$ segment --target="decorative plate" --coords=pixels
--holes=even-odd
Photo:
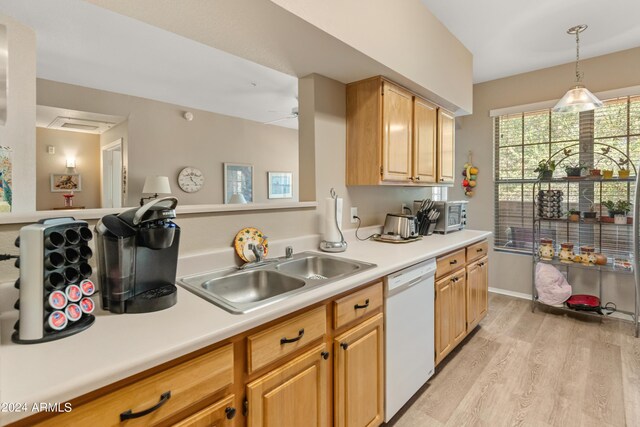
[[[236,251],[240,258],[246,262],[252,262],[256,260],[256,258],[253,252],[249,247],[249,243],[254,245],[261,244],[264,246],[264,257],[266,257],[268,253],[268,242],[266,234],[265,236],[259,229],[252,227],[248,227],[239,231],[236,235],[234,241],[234,246]]]

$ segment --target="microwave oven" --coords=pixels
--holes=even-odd
[[[467,201],[437,201],[434,206],[440,213],[435,227],[434,232],[443,234],[464,229],[466,226],[466,220],[467,218],[466,213]]]

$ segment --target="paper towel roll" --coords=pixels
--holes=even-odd
[[[324,237],[324,240],[330,242],[340,242],[342,241],[340,233],[336,225],[336,214],[338,219],[338,225],[342,228],[342,213],[343,199],[341,198],[334,199],[330,197],[325,199]]]

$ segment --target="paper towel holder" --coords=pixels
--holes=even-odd
[[[332,199],[334,204],[334,214],[335,224],[338,231],[340,235],[341,241],[332,241],[322,240],[320,243],[320,250],[327,252],[331,252],[335,253],[340,252],[344,252],[347,248],[347,243],[344,238],[344,236],[338,224],[337,209],[337,194],[334,188],[331,188],[330,193]]]

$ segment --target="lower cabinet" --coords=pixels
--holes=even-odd
[[[376,426],[381,424],[384,418],[384,353],[383,314],[378,314],[334,339],[335,370],[334,375],[334,425],[338,427],[353,427]]]
[[[488,259],[486,256],[472,263],[467,266],[467,333],[474,329],[487,313],[488,305]]]
[[[291,361],[248,384],[246,388],[246,396],[248,408],[247,421],[248,426],[256,427],[261,426],[297,427],[302,426],[328,426],[327,413],[328,396],[327,383],[327,369],[330,362],[326,344],[321,344]]]
[[[234,395],[230,395],[174,425],[174,427],[233,427],[237,418],[237,411],[234,405]]]
[[[463,268],[437,281],[435,285],[435,339],[436,365],[459,343],[463,340],[466,335],[466,307],[465,303],[466,295],[466,290],[465,269]]]

